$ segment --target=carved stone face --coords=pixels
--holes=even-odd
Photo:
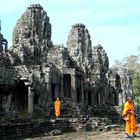
[[[19,20],[18,21],[13,32],[13,47],[16,43],[18,45],[24,42],[25,45],[33,45],[31,44],[33,40],[37,43],[43,44],[46,43],[46,47],[48,45],[52,45],[51,40],[51,24],[49,22],[49,16],[48,18],[47,14],[40,5],[31,5],[23,14]],[[26,42],[22,41],[26,39]],[[18,39],[19,38],[21,39]]]
[[[44,55],[43,54],[47,52],[47,50],[53,46],[51,39],[51,25],[49,22],[49,18],[47,15],[47,14],[40,5],[36,4],[34,5],[32,5],[29,7],[27,9],[22,15],[20,19],[18,20],[13,32],[13,45],[11,48],[13,51],[21,61],[22,63],[27,64],[36,63],[36,64],[41,62],[46,59],[41,57]]]
[[[73,25],[68,37],[68,40],[67,47],[70,54],[74,59],[75,60],[77,61],[77,64],[83,67],[84,71],[87,71],[85,70],[87,66],[91,61],[90,57],[86,57],[91,55],[88,54],[91,54],[92,50],[90,36],[87,29],[86,30],[85,25],[81,24],[76,24],[74,25]]]

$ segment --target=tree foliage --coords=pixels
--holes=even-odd
[[[120,68],[118,67],[123,67],[128,69],[131,74],[132,78],[133,93],[134,93],[135,98],[135,102],[139,103],[140,106],[140,69],[139,56],[135,55],[131,55],[126,57],[121,61],[116,60],[114,66],[110,69],[117,71],[115,70]]]

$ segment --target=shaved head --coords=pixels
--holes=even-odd
[[[128,96],[127,99],[128,102],[131,102],[132,101],[132,97]]]
[[[128,96],[127,99],[128,100],[132,100],[132,97]]]

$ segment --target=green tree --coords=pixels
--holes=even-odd
[[[117,71],[115,70],[120,68],[118,67],[123,67],[128,69],[131,74],[132,78],[132,83],[134,96],[135,98],[135,102],[140,105],[140,69],[139,56],[135,55],[131,55],[126,57],[121,61],[116,60],[114,65],[111,69],[114,71]]]
[[[133,79],[132,83],[133,81],[133,89],[135,96],[140,96],[140,72],[136,72],[138,73],[134,73],[133,77],[132,81]]]

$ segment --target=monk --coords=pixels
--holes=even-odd
[[[58,97],[57,98],[55,102],[55,114],[57,118],[58,116],[59,118],[60,114],[61,103]]]
[[[134,114],[134,106],[132,100],[132,98],[131,97],[127,97],[127,100],[125,104],[124,105],[122,116],[123,117],[129,114],[129,117],[127,121],[126,119],[125,133],[126,131],[127,138],[131,138],[136,136],[137,128],[136,120]]]

